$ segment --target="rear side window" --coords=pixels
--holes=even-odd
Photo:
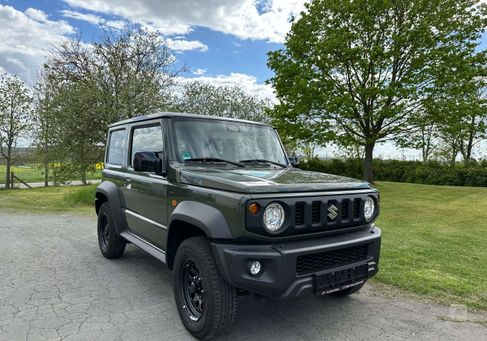
[[[126,132],[123,128],[123,130],[118,130],[110,132],[109,143],[108,147],[107,162],[108,164],[117,165],[123,165],[123,163],[126,147]]]
[[[162,129],[160,125],[155,125],[157,126],[141,127],[135,128],[133,131],[132,138],[131,155],[130,164],[132,164],[134,156],[136,152],[164,152],[164,141],[163,136]]]

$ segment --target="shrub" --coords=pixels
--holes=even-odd
[[[374,178],[379,181],[407,182],[424,184],[466,186],[487,187],[487,162],[473,162],[467,165],[462,163],[448,164],[435,161],[422,162],[417,161],[384,160],[378,159],[374,161]],[[362,160],[358,159],[328,159],[326,160],[314,159],[307,162],[303,162],[299,164],[300,169],[334,174],[361,179],[362,177]]]

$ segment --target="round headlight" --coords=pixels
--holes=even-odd
[[[370,221],[373,217],[375,212],[375,200],[371,197],[370,196],[366,198],[364,208],[364,216],[366,221]]]
[[[285,212],[283,208],[280,204],[276,203],[270,203],[266,208],[263,215],[263,220],[264,226],[268,232],[272,233],[276,233],[282,226],[285,220]]]

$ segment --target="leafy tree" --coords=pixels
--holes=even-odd
[[[120,33],[106,31],[101,41],[90,45],[77,41],[67,41],[52,50],[43,70],[44,76],[42,88],[44,100],[41,104],[40,112],[44,118],[50,118],[55,127],[50,127],[56,131],[56,143],[53,149],[56,156],[63,161],[59,170],[65,178],[79,177],[85,184],[87,172],[94,171],[94,164],[102,159],[107,127],[111,123],[123,119],[155,112],[167,107],[169,100],[169,88],[177,74],[183,69],[174,69],[175,60],[158,33],[128,28]]]
[[[49,84],[49,78],[47,73],[44,72],[39,75],[39,79],[35,87],[34,110],[34,131],[35,137],[34,144],[36,148],[37,158],[41,160],[42,167],[44,175],[44,186],[47,187],[49,183],[50,166],[55,164],[58,159],[58,154],[56,150],[59,134],[59,124],[56,124],[56,112],[53,99],[56,97],[56,93],[51,93],[56,87]],[[57,181],[56,168],[53,169],[55,184]]]
[[[269,53],[268,66],[276,72],[269,82],[273,85],[280,101],[273,112],[277,127],[291,127],[298,130],[298,134],[307,134],[324,143],[330,139],[342,145],[357,144],[364,147],[363,175],[365,180],[373,181],[372,164],[374,147],[378,142],[399,138],[410,132],[411,120],[431,93],[439,70],[451,73],[456,72],[448,61],[461,58],[475,49],[486,22],[486,10],[479,0],[458,1],[454,0],[314,0],[308,3],[300,19],[294,22],[282,49]]]
[[[487,86],[486,77],[487,70],[486,66],[487,61],[487,57],[485,53],[476,53],[468,58],[466,58],[470,72],[460,72],[453,74],[445,74],[440,78],[444,81],[440,84],[441,94],[436,94],[433,100],[434,106],[431,110],[436,111],[438,129],[441,137],[448,145],[452,146],[452,151],[461,154],[465,163],[468,164],[473,158],[473,152],[474,148],[479,142],[487,137],[487,100],[486,96]],[[465,64],[457,66],[459,68],[464,67]],[[452,160],[457,157],[452,155]]]
[[[5,188],[10,188],[10,175],[11,167],[15,160],[14,149],[17,145],[18,139],[25,136],[30,128],[31,108],[32,99],[29,90],[21,80],[15,76],[3,73],[0,77],[0,152],[6,163]]]
[[[180,93],[175,95],[173,99],[172,109],[176,111],[226,117],[243,119],[264,122],[268,120],[265,110],[270,106],[270,101],[248,93],[238,86],[217,86],[197,81],[193,81],[183,85]]]

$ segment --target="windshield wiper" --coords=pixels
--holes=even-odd
[[[243,163],[267,163],[279,166],[285,168],[287,168],[288,167],[284,164],[278,162],[262,159],[250,159],[246,160],[241,160],[238,162]]]
[[[199,162],[204,162],[202,163],[211,162],[222,162],[234,165],[240,167],[244,167],[244,165],[238,162],[223,159],[211,157],[202,157],[200,158],[193,158],[185,159],[184,162],[190,161]]]

